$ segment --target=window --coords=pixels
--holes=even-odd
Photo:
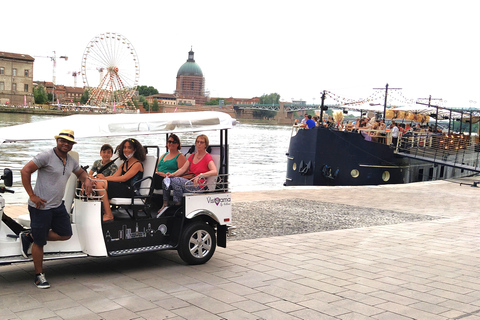
[[[29,75],[29,70],[27,69],[25,69],[25,77],[28,77]]]
[[[4,67],[0,67],[0,75],[3,75],[4,73]]]
[[[12,73],[13,76],[17,76],[17,69],[15,68],[13,68]]]
[[[12,91],[16,91],[17,89],[17,84],[16,83],[12,83]]]
[[[0,91],[3,91],[4,89],[4,82],[0,82]]]
[[[28,85],[29,84],[24,84],[24,91],[27,92],[28,92],[28,88],[29,90]]]

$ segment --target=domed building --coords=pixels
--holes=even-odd
[[[194,53],[191,48],[188,54],[188,58],[186,62],[180,67],[177,73],[177,77],[175,94],[180,98],[190,99],[194,99],[196,104],[203,105],[207,99],[205,95],[205,78],[203,77],[203,73],[199,65],[195,62],[194,57]]]

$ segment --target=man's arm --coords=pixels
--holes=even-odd
[[[88,195],[92,193],[92,183],[87,173],[84,169],[81,168],[75,172],[75,174],[80,181],[81,181],[83,185],[83,189],[86,195]]]
[[[36,208],[40,208],[45,206],[46,200],[41,198],[34,194],[34,192],[31,183],[31,176],[34,172],[38,170],[38,166],[32,161],[30,161],[20,170],[22,183],[23,185],[25,190],[29,196],[30,200],[34,203],[35,203]]]

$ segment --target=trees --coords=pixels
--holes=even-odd
[[[81,104],[85,105],[88,101],[90,96],[90,94],[89,90],[85,89],[80,100]]]
[[[206,102],[205,101],[205,105],[218,105],[220,104],[220,100],[226,101],[228,99],[224,98],[215,98],[217,99],[212,99]]]
[[[152,104],[151,109],[152,111],[157,112],[159,109],[159,104],[157,99],[154,99]]]
[[[48,100],[48,95],[43,85],[37,85],[39,86],[35,87],[33,91],[35,103],[38,104],[43,104],[47,102]]]
[[[144,96],[148,96],[152,95],[157,94],[159,93],[157,89],[156,89],[152,86],[147,86],[149,87],[142,85],[144,86],[138,86],[137,89],[139,93],[139,95]]]
[[[279,104],[280,96],[278,93],[272,93],[270,94],[266,94],[262,95],[259,99],[259,104]]]

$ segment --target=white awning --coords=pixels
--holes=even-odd
[[[162,113],[127,114],[114,114],[74,115],[56,118],[43,121],[7,127],[0,128],[0,143],[7,142],[38,140],[47,140],[52,139],[63,129],[69,129],[74,131],[75,136],[75,140],[93,137],[132,136],[155,134],[208,131],[224,129],[231,129],[235,123],[235,119],[231,118],[227,113],[212,111],[198,112]]]

